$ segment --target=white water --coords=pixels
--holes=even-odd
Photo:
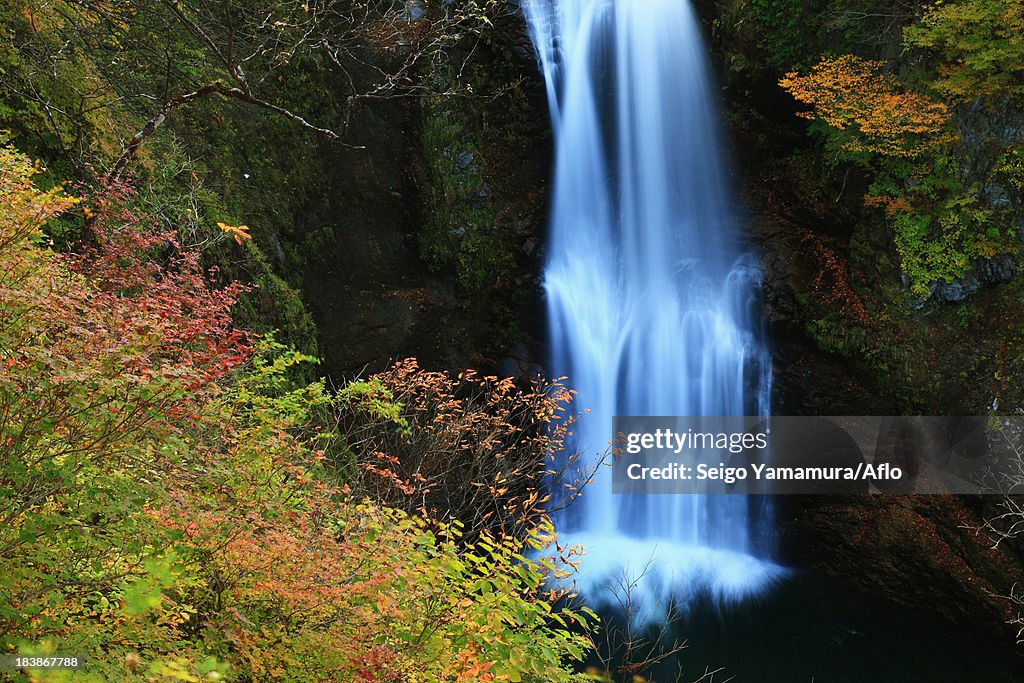
[[[591,410],[576,426],[577,448],[592,454],[604,450],[610,441],[612,415],[766,415],[771,371],[756,316],[757,271],[745,253],[723,167],[715,106],[698,22],[686,0],[521,0],[547,82],[556,146],[556,164],[550,240],[545,276],[554,370],[577,390],[577,408]],[[634,591],[651,609],[673,595],[704,594],[725,602],[755,594],[780,574],[765,540],[766,512],[741,495],[611,495],[611,476],[599,476],[560,523],[563,540],[582,543],[586,549],[580,587],[594,602],[609,599],[608,584],[650,569]]]

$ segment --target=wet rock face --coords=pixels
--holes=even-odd
[[[517,342],[509,349],[507,353],[497,364],[495,368],[498,376],[512,379],[518,386],[528,388],[535,381],[546,376],[545,368],[537,355],[535,350],[531,350],[527,345],[521,342]]]
[[[931,294],[930,300],[936,303],[960,303],[966,301],[986,285],[999,284],[1010,282],[1019,271],[1018,260],[1011,255],[1003,255],[993,259],[980,262],[974,265],[965,276],[951,283],[932,283],[929,287]],[[911,307],[917,309],[924,308],[926,301],[911,301]]]
[[[985,204],[993,209],[1008,213],[1010,222],[1020,237],[1024,239],[1024,198],[1019,188],[1003,182],[998,173],[992,172],[1008,149],[1017,148],[1024,142],[1024,112],[1006,102],[994,108],[984,106],[980,100],[960,108],[956,117],[963,155],[970,163],[960,171],[967,184],[974,183],[979,186],[978,195]],[[932,301],[939,303],[962,303],[974,296],[985,286],[1010,282],[1020,271],[1019,259],[1008,254],[975,263],[964,277],[952,283],[934,283],[929,287]],[[925,302],[912,302],[921,308]]]
[[[299,220],[334,223],[333,239],[326,241],[319,252],[311,255],[303,275],[303,296],[318,325],[320,351],[327,373],[337,378],[370,367],[377,370],[390,359],[412,354],[416,349],[414,334],[421,313],[414,292],[428,290],[427,301],[436,296],[434,284],[425,277],[415,250],[414,227],[416,223],[416,189],[408,171],[412,163],[408,127],[412,113],[407,106],[393,105],[362,111],[351,127],[352,139],[370,141],[364,150],[335,150],[325,167],[331,170],[321,179],[319,206],[307,206]]]
[[[961,108],[957,115],[958,128],[965,158],[970,160],[971,166],[963,170],[968,177],[983,178],[990,177],[990,173],[998,158],[1009,148],[1024,143],[1024,112],[1007,102],[993,108],[987,107],[980,100]],[[1006,207],[1016,210],[1021,208],[1022,199],[1020,191],[1000,184],[991,179],[982,190],[985,198],[992,207]]]
[[[317,195],[296,217],[296,223],[311,231],[330,224],[330,233],[300,267],[304,299],[317,324],[322,371],[335,380],[383,368],[391,360],[415,356],[427,367],[454,369],[476,367],[489,371],[518,337],[544,337],[538,327],[540,254],[535,246],[543,239],[550,154],[544,91],[532,52],[518,53],[517,46],[530,44],[521,21],[510,17],[487,46],[474,51],[463,77],[486,77],[492,84],[519,81],[508,74],[523,74],[522,82],[497,98],[410,99],[375,102],[359,109],[349,128],[349,138],[365,149],[326,149]],[[467,292],[464,264],[485,252],[488,259],[514,262],[513,271],[491,290]],[[458,139],[435,149],[428,142],[427,122],[434,107],[458,111],[446,119],[446,131]],[[465,210],[450,221],[453,187],[461,183],[474,187]],[[437,258],[439,225],[443,227],[445,259]],[[505,242],[480,240],[481,233],[508,237]],[[465,222],[485,216],[485,227]]]
[[[761,259],[763,304],[763,312],[768,340],[773,351],[772,412],[779,415],[853,415],[892,414],[896,412],[891,400],[872,388],[869,378],[854,363],[821,350],[807,334],[807,304],[817,273],[816,266],[801,249],[801,241],[792,231],[766,215],[751,214],[746,217]]]
[[[821,352],[796,332],[783,325],[775,325],[773,329],[772,341],[774,352],[772,412],[781,415],[803,415],[824,414],[847,415],[874,415],[895,413],[892,402],[871,389],[870,382],[847,363]]]
[[[785,559],[797,565],[821,570],[863,591],[974,632],[985,632],[1002,641],[1012,642],[1017,629],[1006,622],[1016,616],[1012,603],[1002,597],[1011,593],[1015,576],[1021,576],[1021,557],[1008,547],[992,548],[990,540],[964,527],[977,527],[983,514],[983,500],[945,496],[896,497],[892,496],[824,497],[790,496],[780,501],[781,511],[789,521],[780,533]]]

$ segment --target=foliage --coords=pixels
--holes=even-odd
[[[458,524],[428,526],[424,520],[370,502],[356,503],[316,476],[323,453],[304,448],[300,435],[312,409],[331,400],[320,385],[282,392],[274,379],[284,374],[287,364],[277,360],[241,382],[228,406],[237,426],[213,481],[205,485],[198,505],[188,490],[173,490],[169,502],[155,513],[163,524],[182,533],[179,552],[191,559],[203,583],[183,595],[203,619],[203,641],[216,644],[217,653],[253,679],[311,680],[452,681],[517,680],[532,673],[540,680],[565,678],[561,660],[581,657],[588,640],[562,627],[583,618],[570,611],[552,612],[551,597],[541,598],[540,588],[563,574],[554,559],[528,560],[521,555],[522,541],[512,537],[481,536],[474,544],[461,544]],[[526,536],[537,549],[547,548],[553,539],[545,523]]]
[[[0,155],[0,549],[0,651],[83,653],[90,661],[85,673],[22,671],[15,680],[96,680],[471,681],[568,680],[566,662],[584,656],[588,615],[553,607],[566,593],[551,588],[573,571],[575,550],[557,547],[549,524],[541,515],[519,536],[483,532],[463,539],[458,522],[431,522],[349,494],[334,484],[326,457],[333,425],[322,420],[337,401],[359,401],[357,390],[335,399],[320,383],[295,387],[289,370],[310,359],[270,341],[255,341],[231,324],[230,309],[241,288],[212,286],[195,253],[130,209],[130,188],[110,185],[90,223],[90,240],[76,255],[59,255],[46,247],[41,227],[76,203],[58,190],[41,192],[30,182],[38,170],[8,146]]]
[[[251,240],[252,236],[250,235],[248,226],[243,225],[239,226],[231,226],[219,221],[217,225],[224,233],[231,235],[235,241],[240,247],[243,243],[243,240]]]
[[[929,293],[925,284],[936,281],[949,283],[964,275],[974,260],[991,258],[1007,250],[998,225],[994,222],[992,210],[984,208],[974,197],[955,196],[939,204],[937,209],[927,213],[912,211],[897,211],[892,216],[896,247],[902,258],[902,267],[912,285],[912,293],[925,299]]]
[[[996,160],[993,170],[997,178],[1011,188],[1019,193],[1024,192],[1024,153],[1019,145],[1011,145],[1005,149]]]
[[[959,0],[948,2],[938,2],[928,7],[918,23],[903,30],[905,43],[910,46],[931,49],[938,55],[937,76],[930,85],[954,102],[965,102],[980,98],[1002,98],[1024,94],[1024,7],[1015,0]]]
[[[788,70],[806,63],[816,53],[814,48],[824,28],[829,0],[814,0],[810,2],[799,0],[789,0],[782,2],[775,0],[749,0],[741,10],[743,20],[756,22],[758,46],[764,53],[768,62],[780,71]]]
[[[430,219],[421,241],[421,251],[427,263],[437,268],[453,268],[460,285],[468,292],[477,296],[492,289],[499,281],[509,279],[515,261],[504,243],[503,236],[496,222],[495,211],[485,179],[486,163],[480,147],[474,139],[472,125],[458,103],[433,100],[425,103],[422,130],[422,142],[431,173]]]
[[[929,165],[917,163],[885,163],[865,197],[865,206],[882,208],[892,227],[894,243],[901,260],[901,267],[914,296],[925,299],[930,295],[930,285],[937,282],[950,283],[964,276],[973,263],[1009,252],[1013,249],[1012,234],[1002,213],[986,207],[955,175],[956,158],[942,154],[931,157]]]
[[[367,381],[353,383],[340,392],[340,427],[356,470],[349,479],[358,490],[405,510],[425,509],[428,515],[462,520],[471,539],[485,529],[504,534],[535,526],[548,512],[566,506],[576,495],[583,482],[565,481],[568,487],[555,499],[540,493],[546,480],[562,480],[564,475],[586,477],[576,470],[576,457],[563,454],[564,438],[574,421],[566,412],[572,393],[560,383],[537,383],[531,391],[522,391],[509,378],[482,377],[469,370],[454,377],[442,372],[426,372],[412,359],[398,363]]]
[[[774,227],[762,233],[771,253],[789,264],[777,272],[787,284],[768,287],[787,302],[787,313],[820,349],[843,360],[855,375],[842,381],[843,390],[866,379],[869,387],[857,399],[872,402],[872,392],[906,412],[985,410],[1017,393],[1012,361],[1020,356],[1019,281],[992,286],[1017,271],[1019,253],[1022,198],[1019,112],[1020,56],[1015,56],[1021,30],[1016,26],[1020,3],[1008,1],[828,0],[822,3],[727,1],[708,10],[723,17],[710,29],[716,50],[727,60],[726,89],[734,132],[738,133],[749,185],[762,201]],[[910,95],[945,106],[950,119],[938,134],[909,132],[893,146],[885,139],[865,138],[856,119],[886,113],[886,107],[864,112],[871,99],[836,112],[842,129],[830,125],[815,109],[793,99],[788,107],[767,84],[789,71],[806,80],[817,62],[835,63],[844,53],[852,63],[884,64],[874,73],[888,85],[889,95]],[[813,118],[808,126],[783,125],[791,108],[807,110]],[[962,82],[963,98],[938,86],[946,78]],[[979,333],[963,344],[964,321],[969,317]],[[814,96],[843,103],[843,93],[826,90]],[[968,12],[989,16],[982,22],[955,18]],[[987,77],[996,75],[1009,86],[998,88]],[[848,395],[832,395],[822,400],[845,401]],[[907,150],[922,151],[916,156],[892,155]],[[956,306],[938,303],[964,297]],[[867,94],[880,90],[869,83]]]
[[[981,204],[976,192],[964,186],[959,173],[954,143],[956,139],[950,129],[951,112],[946,105],[904,88],[894,76],[883,73],[884,63],[863,60],[852,55],[822,59],[806,76],[790,72],[779,84],[798,100],[814,107],[801,115],[827,125],[826,138],[876,173],[864,204],[883,208],[893,230],[893,242],[900,259],[901,268],[915,296],[924,299],[931,295],[930,285],[937,282],[950,283],[963,276],[974,263],[1008,252],[1012,248],[1005,218]],[[1013,157],[1007,154],[1003,165],[995,168],[1013,184]]]
[[[839,57],[822,59],[805,76],[792,71],[779,81],[781,86],[799,101],[812,106],[812,111],[799,114],[805,118],[821,120],[837,131],[844,147],[855,152],[868,152],[888,156],[914,158],[951,139],[947,127],[950,117],[947,107],[922,95],[904,90],[894,78],[883,73],[884,62],[863,60],[851,54]]]
[[[3,212],[0,228],[0,285],[0,453],[2,494],[0,536],[0,647],[53,641],[71,633],[86,640],[99,631],[131,644],[135,627],[120,620],[119,596],[144,600],[148,591],[135,583],[170,562],[168,537],[142,511],[159,493],[162,482],[180,475],[181,462],[169,452],[175,420],[189,421],[221,380],[244,360],[248,348],[244,334],[231,328],[229,310],[239,288],[210,289],[193,253],[175,253],[174,235],[148,232],[144,222],[120,213],[121,191],[107,195],[104,214],[96,216],[94,242],[80,254],[62,258],[40,245],[40,227],[74,202],[55,191],[39,192],[29,182],[36,169],[9,147],[4,147],[0,179]],[[94,654],[102,639],[78,651]]]
[[[445,63],[452,48],[472,38],[509,9],[498,0],[427,0],[409,9],[387,0],[352,3],[336,0],[251,0],[240,3],[176,2],[169,0],[124,0],[110,3],[24,2],[15,51],[25,65],[14,73],[0,73],[0,87],[32,106],[65,157],[80,164],[90,142],[113,139],[121,122],[115,112],[125,110],[137,116],[141,124],[114,153],[108,174],[118,178],[146,141],[179,109],[212,98],[224,98],[277,115],[301,128],[339,142],[355,106],[367,100],[435,93],[420,76]],[[309,114],[286,107],[274,84],[292,73],[312,68],[339,72],[343,109],[333,128],[310,121]],[[102,114],[107,135],[96,136],[87,123]],[[376,50],[382,57],[373,65],[366,60],[366,50]],[[352,77],[357,68],[365,77]]]

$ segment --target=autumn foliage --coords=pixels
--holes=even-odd
[[[57,255],[45,247],[43,228],[76,202],[57,191],[39,192],[31,182],[36,170],[8,146],[0,151],[0,193],[3,209],[0,231],[0,474],[0,559],[0,643],[9,648],[67,634],[82,638],[101,625],[81,617],[103,618],[95,605],[116,603],[120,588],[142,572],[148,556],[164,551],[168,538],[141,510],[156,500],[165,481],[180,476],[187,465],[166,452],[180,432],[175,423],[192,418],[217,392],[217,384],[246,360],[250,350],[244,335],[230,327],[230,309],[239,288],[212,289],[194,254],[180,252],[173,236],[122,212],[123,190],[112,190],[108,212],[97,218],[95,242],[77,255]]]
[[[950,106],[905,87],[894,74],[885,72],[885,63],[846,55],[836,58],[824,58],[806,74],[790,73],[779,82],[794,98],[812,107],[801,115],[823,125],[826,146],[838,147],[836,158],[853,161],[872,171],[872,182],[864,198],[865,206],[881,209],[891,227],[902,273],[914,297],[928,299],[937,283],[951,283],[965,275],[974,264],[1014,250],[1002,213],[986,207],[975,189],[967,187],[960,176],[967,162],[959,157]],[[977,1],[928,9],[921,25],[907,28],[904,35],[922,45],[941,34],[947,37],[951,21],[976,21],[987,25],[999,3]],[[979,41],[968,50],[978,60],[970,62],[979,69],[989,50]],[[943,64],[943,70],[964,76],[967,63],[961,66]],[[949,79],[934,81],[933,89],[944,93],[951,88]],[[985,94],[980,83],[976,94]],[[1009,170],[1012,179],[1012,166],[998,166]],[[987,7],[984,21],[981,4]]]
[[[567,661],[583,658],[588,615],[554,607],[576,562],[574,549],[560,548],[543,512],[523,516],[524,500],[539,498],[528,487],[469,494],[467,505],[489,500],[517,512],[516,535],[501,532],[513,525],[474,524],[472,536],[445,506],[461,499],[443,476],[453,467],[465,468],[462,452],[500,462],[502,453],[514,454],[517,468],[544,451],[541,436],[551,405],[530,394],[523,402],[503,383],[476,380],[470,402],[426,407],[446,380],[408,365],[369,383],[392,393],[378,408],[403,423],[402,437],[424,445],[423,481],[444,494],[419,507],[440,513],[427,518],[386,505],[399,497],[368,485],[369,479],[411,478],[399,440],[374,434],[364,419],[359,431],[384,457],[371,461],[338,431],[373,397],[359,387],[333,394],[321,383],[295,386],[290,369],[310,359],[234,328],[230,312],[241,287],[221,284],[178,237],[134,209],[128,186],[107,187],[88,240],[71,255],[48,248],[45,230],[77,204],[58,190],[43,192],[32,184],[37,169],[9,145],[0,154],[0,652],[80,653],[90,665],[73,680],[406,681],[567,681]],[[66,680],[65,672],[17,672],[17,680]],[[496,485],[493,467],[472,478]],[[451,435],[479,441],[454,448]],[[353,456],[350,468],[340,467],[339,453]]]
[[[354,465],[353,479],[364,492],[395,507],[436,518],[461,520],[470,536],[484,530],[505,533],[531,527],[550,512],[568,505],[578,494],[585,476],[574,456],[563,454],[564,437],[574,421],[567,412],[572,393],[560,383],[538,382],[529,392],[518,389],[511,379],[481,376],[470,369],[453,378],[448,373],[424,371],[410,358],[365,381],[353,383],[340,392],[341,403],[338,415],[346,446],[345,455]],[[555,495],[541,493],[548,481],[563,481],[562,493]]]
[[[822,121],[837,130],[846,132],[842,145],[852,151],[876,153],[889,156],[913,158],[949,139],[947,127],[951,114],[945,104],[902,88],[896,80],[883,72],[885,63],[861,59],[853,55],[846,55],[836,58],[824,58],[805,75],[790,71],[779,84],[799,101],[812,107],[810,111],[802,113],[804,117]]]

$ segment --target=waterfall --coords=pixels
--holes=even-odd
[[[715,101],[698,21],[686,0],[521,0],[545,76],[556,143],[555,178],[545,276],[553,369],[577,391],[577,407],[590,410],[575,426],[576,447],[592,454],[608,447],[613,415],[765,415],[769,406],[770,362],[759,334],[757,267],[745,250],[723,164]],[[581,588],[594,600],[624,572],[644,575],[637,588],[652,609],[669,594],[704,592],[719,600],[737,599],[756,592],[780,574],[764,538],[766,514],[743,495],[611,495],[610,476],[599,475],[559,523],[564,538],[585,546]]]

